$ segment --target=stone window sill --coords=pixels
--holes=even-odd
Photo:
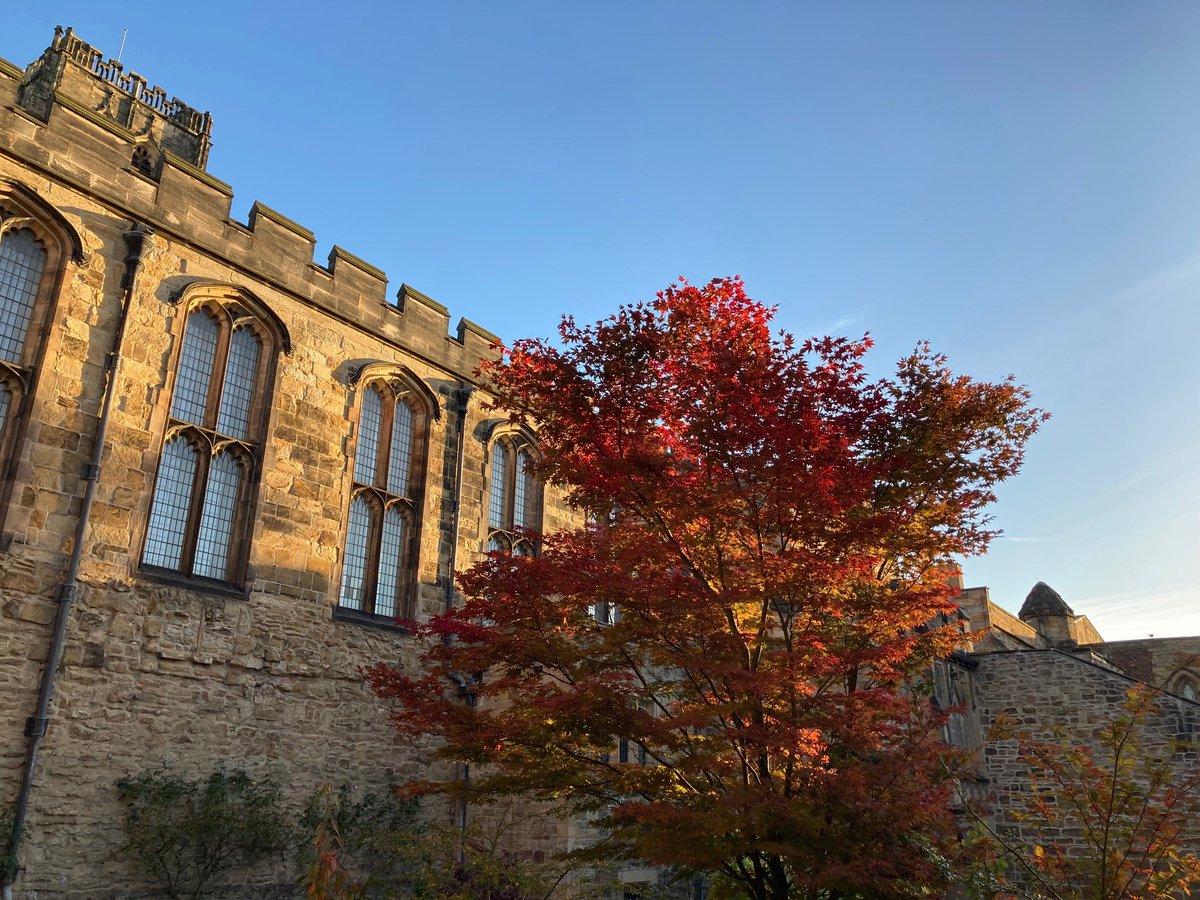
[[[413,634],[409,627],[399,623],[393,617],[378,617],[339,606],[334,606],[332,618],[336,621],[354,624],[405,635]]]
[[[174,586],[200,593],[242,600],[247,600],[249,596],[248,590],[226,582],[190,576],[171,570],[147,566],[141,566],[135,570],[135,575],[139,578],[156,583]]]

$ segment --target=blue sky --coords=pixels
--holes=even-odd
[[[0,55],[22,66],[39,55],[60,23],[114,57],[126,27],[125,64],[215,118],[211,173],[233,185],[238,219],[257,199],[317,232],[319,260],[336,242],[413,286],[506,338],[551,333],[563,311],[587,321],[656,291],[680,274],[696,282],[740,272],[753,296],[779,307],[779,324],[799,335],[870,332],[878,343],[871,365],[880,374],[923,337],[949,356],[955,369],[986,379],[1013,373],[1055,417],[1032,443],[1023,474],[1002,488],[994,516],[1006,534],[985,558],[966,563],[966,579],[1015,612],[1036,580],[1046,580],[1110,639],[1200,633],[1200,405],[1200,114],[1200,4],[1189,2],[679,2],[533,3],[464,0],[441,3],[206,3],[200,7],[62,3],[49,13],[22,3],[6,9]]]

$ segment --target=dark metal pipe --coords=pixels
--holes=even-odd
[[[19,850],[30,801],[40,746],[47,729],[58,669],[63,653],[69,617],[77,591],[78,576],[86,533],[100,471],[109,419],[114,402],[123,341],[137,277],[153,230],[140,223],[136,223],[123,237],[127,246],[121,305],[112,349],[106,357],[104,367],[104,392],[90,462],[84,475],[85,487],[68,568],[57,593],[58,606],[52,638],[40,683],[36,711],[27,721],[25,731],[28,742],[20,789],[14,813],[12,832],[8,844],[8,856],[15,861]],[[4,900],[11,900],[16,873],[15,868],[7,874],[3,887]]]
[[[465,429],[469,399],[473,389],[468,386],[461,386],[454,394],[457,404],[456,461],[455,465],[450,542],[447,570],[445,582],[445,609],[448,613],[454,606],[454,581],[456,565],[463,477],[462,472],[464,463]]]

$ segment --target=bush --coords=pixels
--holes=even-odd
[[[541,900],[552,895],[573,866],[556,862],[536,863],[500,848],[501,838],[513,820],[503,814],[492,833],[475,823],[465,831],[455,826],[420,821],[417,802],[401,800],[393,794],[368,794],[357,800],[346,786],[336,792],[326,785],[312,799],[302,823],[311,833],[301,855],[305,873],[301,882],[311,900],[366,900],[372,898],[404,898],[408,900]],[[602,896],[603,889],[592,884],[558,894],[578,898]]]
[[[152,877],[170,898],[200,898],[205,896],[232,867],[249,864],[289,847],[293,838],[280,806],[280,789],[269,779],[254,781],[243,771],[215,772],[206,779],[189,780],[160,769],[116,782],[120,798],[126,806],[124,847],[133,861]]]
[[[9,848],[15,822],[15,810],[11,807],[0,808],[0,884],[7,884],[14,880],[20,869],[16,856],[9,853]]]
[[[301,864],[305,872],[302,881],[310,898],[347,898],[412,896],[416,894],[415,876],[407,859],[393,852],[396,841],[406,841],[419,832],[416,801],[399,799],[393,792],[369,793],[357,799],[347,784],[335,792],[326,784],[309,801],[301,826],[310,836],[301,846]]]

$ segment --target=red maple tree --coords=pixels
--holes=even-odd
[[[539,434],[538,476],[561,492],[590,524],[572,532],[540,535],[536,557],[489,556],[459,578],[468,602],[420,629],[429,639],[420,676],[379,665],[369,675],[378,694],[397,701],[393,720],[402,735],[439,737],[441,757],[476,765],[469,791],[479,798],[521,794],[556,802],[603,825],[607,836],[592,853],[715,873],[752,898],[915,896],[942,882],[953,837],[936,711],[910,681],[954,644],[956,631],[927,626],[955,612],[946,575],[952,558],[982,553],[992,536],[984,510],[997,484],[1018,470],[1025,444],[1045,417],[1011,379],[992,385],[951,374],[942,358],[921,345],[888,379],[869,380],[862,364],[870,339],[823,338],[802,343],[772,331],[773,310],[747,297],[737,278],[674,286],[589,327],[563,318],[560,347],[541,340],[521,340],[485,369],[500,407]],[[479,674],[471,705],[448,689],[451,674]],[[461,783],[422,784],[422,790],[457,791]]]

